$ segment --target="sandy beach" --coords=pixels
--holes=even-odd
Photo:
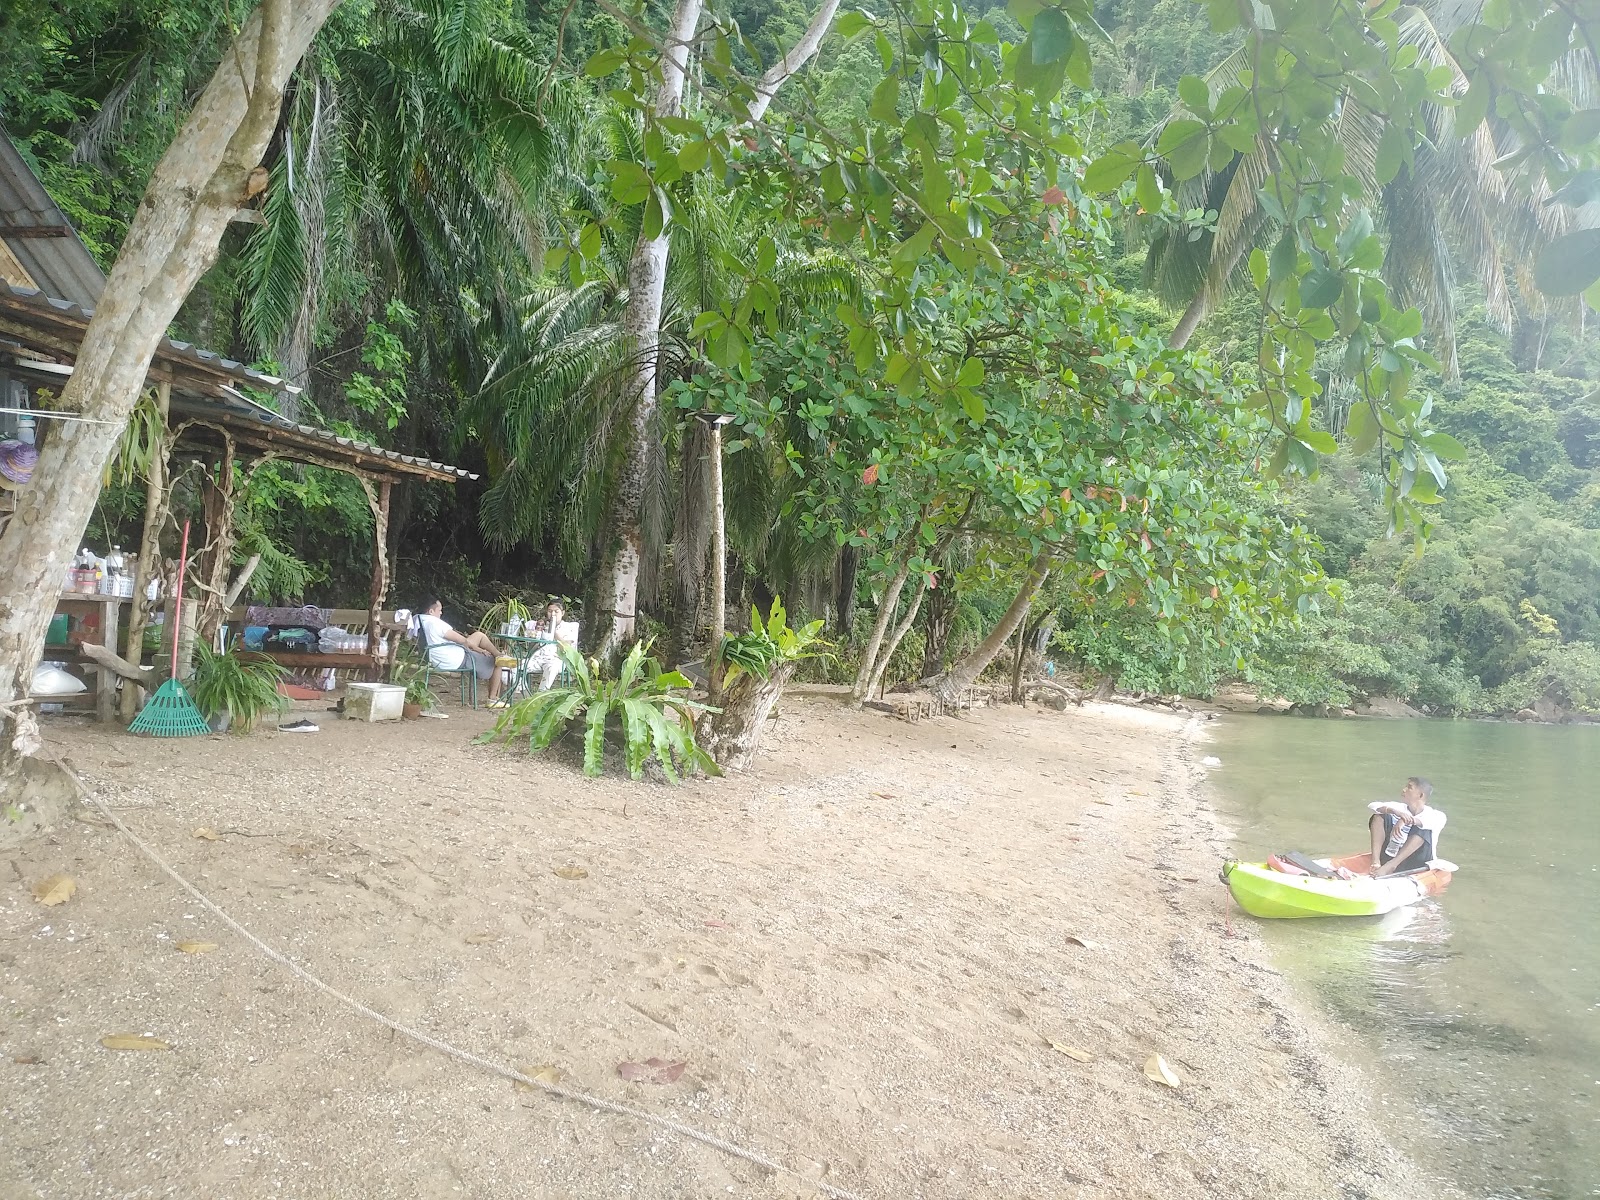
[[[1108,704],[1056,712],[1004,706],[910,724],[815,693],[788,698],[755,772],[682,786],[582,778],[561,751],[539,758],[469,743],[490,718],[451,706],[449,720],[365,726],[315,712],[322,732],[155,742],[63,721],[47,726],[48,746],[144,840],[235,919],[338,990],[467,1051],[691,1126],[785,1164],[780,1174],[642,1121],[529,1090],[405,1037],[313,990],[198,905],[90,808],[0,857],[0,1196],[11,1197],[812,1197],[828,1186],[859,1197],[1402,1197],[1451,1195],[1393,1150],[1366,1101],[1372,1088],[1296,1001],[1237,911],[1228,934],[1218,870],[1226,843],[1203,797],[1204,722]],[[683,1063],[673,1082],[623,1079],[620,1063]],[[60,872],[78,885],[66,904],[42,907],[33,887]],[[110,1034],[151,1035],[170,1049],[118,1051],[100,1044]],[[1158,1053],[1182,1082],[1169,1089],[1143,1073]]]

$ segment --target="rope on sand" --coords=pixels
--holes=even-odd
[[[69,767],[53,760],[73,782],[80,794],[107,818],[137,848],[196,901],[251,944],[312,987],[358,1013],[428,1047],[499,1076],[594,1109],[634,1119],[697,1142],[780,1175],[791,1176],[834,1200],[863,1200],[859,1195],[820,1180],[809,1179],[766,1155],[678,1121],[531,1076],[461,1048],[398,1021],[331,986],[256,935],[201,892],[132,831]]]

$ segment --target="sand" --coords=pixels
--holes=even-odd
[[[400,1036],[307,987],[186,896],[90,809],[0,858],[0,1196],[9,1197],[804,1197],[822,1182],[864,1197],[1400,1197],[1449,1194],[1397,1154],[1375,1123],[1368,1079],[1333,1054],[1328,1033],[1300,1008],[1239,913],[1228,937],[1218,870],[1225,846],[1202,792],[1203,723],[1110,705],[1059,712],[1004,707],[910,724],[814,694],[789,698],[753,773],[683,786],[584,779],[561,753],[531,758],[469,743],[489,718],[450,706],[451,720],[364,726],[317,712],[322,732],[152,742],[69,721],[46,724],[48,745],[140,836],[234,917],[338,989],[472,1052],[668,1117],[780,1160],[795,1174],[777,1174],[642,1122],[530,1091]],[[686,1064],[674,1083],[626,1082],[617,1067],[651,1058]],[[59,908],[37,904],[32,886],[63,871],[79,890]],[[101,1037],[151,1034],[169,1051],[110,1051]],[[1145,1078],[1149,1056],[1160,1053],[1182,1081],[1174,1090]],[[217,943],[205,954],[175,949],[184,940]]]

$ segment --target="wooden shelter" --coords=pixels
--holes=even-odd
[[[395,482],[453,482],[475,476],[460,468],[377,446],[288,419],[273,406],[299,387],[217,354],[169,337],[159,345],[147,376],[166,426],[162,452],[152,470],[128,636],[138,637],[149,615],[144,588],[159,569],[158,538],[176,462],[198,463],[205,530],[196,570],[201,636],[212,635],[232,602],[229,579],[234,545],[234,505],[239,484],[260,464],[273,460],[328,468],[352,474],[362,485],[373,514],[375,539],[365,655],[299,655],[325,667],[377,666],[381,613],[389,582],[387,546],[391,492]],[[0,439],[17,436],[23,423],[33,417],[43,438],[51,421],[74,419],[71,413],[53,413],[48,403],[66,382],[106,276],[5,134],[0,128]],[[0,489],[0,529],[9,518],[11,495]]]

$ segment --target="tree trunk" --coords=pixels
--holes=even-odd
[[[162,382],[157,385],[157,406],[160,420],[161,442],[154,450],[146,483],[146,500],[140,544],[135,571],[133,602],[131,606],[127,636],[128,656],[135,665],[142,662],[144,633],[156,605],[146,594],[160,567],[160,532],[168,508],[167,481],[168,457],[170,450],[167,423],[170,411],[170,383]],[[143,694],[139,687],[130,686],[122,688],[120,698],[120,716],[124,723],[132,723],[143,701]]]
[[[944,670],[945,656],[958,604],[957,592],[947,578],[945,587],[935,589],[927,604],[927,614],[924,627],[925,639],[925,651],[921,678],[932,678]]]
[[[848,641],[852,633],[860,559],[859,549],[851,544],[841,548],[837,562],[835,607],[833,623],[833,633],[836,638]]]
[[[1218,297],[1224,294],[1228,280],[1253,243],[1253,237],[1237,236],[1234,246],[1227,253],[1225,261],[1214,264],[1182,315],[1168,341],[1169,348],[1182,350],[1202,322],[1211,312]]]
[[[671,231],[665,227],[656,238],[639,237],[627,270],[629,297],[621,325],[636,364],[627,386],[635,401],[621,434],[628,440],[611,509],[610,531],[602,552],[596,587],[597,657],[613,661],[634,635],[643,549],[644,503],[652,456],[656,451],[658,346]],[[676,116],[681,108],[689,47],[699,22],[704,0],[678,0],[660,59],[662,78],[653,109],[657,117]],[[839,0],[823,0],[822,8],[795,47],[761,77],[751,111],[752,122],[762,116],[776,91],[815,54]]]
[[[895,611],[910,569],[910,561],[915,548],[915,540],[912,534],[901,557],[901,562],[880,603],[877,617],[862,656],[861,664],[852,687],[852,699],[857,707],[866,698],[883,638]]]
[[[687,424],[680,449],[680,486],[673,539],[673,643],[670,657],[674,663],[685,661],[699,640],[701,603],[711,535],[711,510],[708,463],[709,435],[703,422],[692,421]]]
[[[727,692],[721,712],[708,714],[702,720],[699,740],[702,747],[724,770],[744,770],[751,764],[770,716],[786,685],[798,666],[797,660],[780,663],[767,678],[751,675],[742,675]]]
[[[98,483],[129,417],[157,347],[185,298],[215,259],[221,238],[274,129],[288,76],[338,0],[265,0],[245,23],[154,172],[79,347],[72,376],[61,395],[62,407],[90,419],[55,423],[42,442],[33,485],[19,492],[17,513],[0,540],[0,561],[7,564],[8,585],[0,603],[0,700],[23,695],[39,658],[65,568],[81,539],[98,494]],[[40,747],[36,722],[27,709],[15,709],[10,755],[32,754]]]
[[[999,652],[1025,618],[1033,599],[1050,573],[1048,553],[1040,553],[1031,564],[1029,572],[1012,603],[997,625],[978,647],[960,661],[926,683],[928,689],[941,703],[950,704],[971,686]]]
[[[720,424],[713,424],[710,433],[710,467],[712,498],[712,567],[711,626],[707,659],[710,700],[713,705],[721,705],[723,697],[724,665],[722,659],[722,645],[726,630],[726,576],[727,572],[726,531],[722,469],[722,433]]]
[[[927,591],[927,577],[923,576],[904,617],[894,631],[885,650],[879,656],[864,694],[867,698],[881,690],[884,675],[900,643],[913,626]]]

